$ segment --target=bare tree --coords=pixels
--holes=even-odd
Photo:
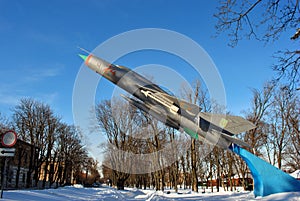
[[[296,42],[299,42],[300,26],[300,7],[299,0],[269,0],[265,1],[259,0],[252,1],[244,0],[239,1],[237,0],[226,1],[222,0],[219,3],[218,12],[214,16],[218,19],[216,26],[217,34],[223,34],[227,31],[231,46],[236,46],[238,42],[245,37],[248,39],[254,38],[267,43],[281,38],[286,32],[290,34],[290,39]],[[275,55],[277,61],[272,68],[279,74],[277,78],[287,77],[292,87],[299,82],[300,77],[299,75],[300,49],[295,49],[293,50],[279,50]]]
[[[188,163],[189,159],[189,151],[187,151],[186,155],[182,155],[180,158],[180,171],[181,169],[183,179],[181,184],[183,184],[183,188],[185,189],[187,188],[188,180],[188,171],[189,167]]]
[[[57,137],[57,131],[58,125],[60,120],[51,112],[48,113],[43,116],[46,118],[46,130],[45,128],[46,136],[46,144],[45,142],[46,150],[45,157],[43,161],[44,161],[44,172],[43,179],[42,188],[45,188],[45,186],[47,179],[49,182],[49,179],[51,184],[52,182],[52,170],[49,169],[49,167],[52,162],[53,158],[52,153],[55,141],[56,141]]]
[[[192,190],[196,192],[198,192],[198,184],[197,165],[197,153],[196,140],[195,138],[191,138],[191,158],[192,184]],[[198,80],[196,80],[194,85],[193,87],[193,91],[185,87],[182,88],[183,92],[183,97],[185,97],[190,103],[197,104],[201,92],[201,82]]]
[[[287,159],[287,166],[292,167],[290,168],[294,171],[300,169],[300,112],[299,114],[300,109],[300,105],[299,96],[295,95],[294,100],[292,105],[291,103],[291,109],[288,115],[288,122],[289,130],[291,131],[290,142],[287,148],[287,153],[289,157]]]
[[[169,173],[171,182],[175,190],[175,192],[178,192],[178,186],[179,168],[179,161],[180,153],[179,148],[180,150],[179,143],[183,143],[181,142],[176,138],[175,131],[173,128],[169,128],[168,130],[170,142],[171,144],[171,148],[170,152],[171,156],[170,156],[173,160],[171,161],[176,161],[171,165],[170,170],[170,172]]]
[[[76,180],[79,180],[80,173],[84,168],[84,164],[88,155],[87,151],[84,145],[81,140],[82,138],[82,134],[80,129],[73,126],[68,125],[64,123],[59,123],[57,130],[56,146],[53,149],[54,154],[53,159],[53,165],[56,164],[57,170],[55,174],[53,180],[58,183],[63,184],[70,184],[71,180],[70,180],[72,172],[74,172],[74,176]]]
[[[268,111],[268,110],[272,103],[272,97],[274,90],[275,85],[271,82],[268,82],[261,91],[257,89],[253,89],[253,96],[251,109],[247,112],[246,113],[246,118],[253,123],[256,127],[256,128],[246,132],[244,135],[244,139],[251,147],[253,149],[249,151],[254,152],[254,154],[261,155],[260,150],[266,143],[267,139],[266,126]]]
[[[13,118],[14,126],[18,134],[20,139],[32,145],[30,149],[30,158],[27,176],[26,186],[30,187],[33,179],[36,186],[40,178],[42,182],[43,189],[48,181],[52,185],[54,181],[62,183],[71,183],[72,170],[81,168],[82,160],[88,155],[82,144],[79,130],[74,127],[61,123],[60,119],[56,116],[50,106],[41,102],[28,98],[26,99],[21,99],[19,104],[13,109]],[[56,171],[55,170],[55,166],[57,166]]]
[[[270,127],[269,142],[271,146],[271,151],[274,156],[274,160],[273,163],[278,165],[278,168],[281,169],[284,158],[284,154],[287,152],[287,148],[292,142],[292,138],[295,137],[295,130],[293,126],[293,118],[295,114],[296,101],[295,97],[288,88],[289,87],[284,86],[277,89],[273,99],[274,100],[270,109]],[[290,155],[288,153],[287,157]]]
[[[153,156],[154,161],[152,161],[152,165],[157,167],[154,169],[158,169],[154,172],[154,182],[156,190],[159,190],[164,191],[165,184],[164,175],[165,177],[164,162],[164,157],[160,152],[166,142],[166,127],[162,126],[158,121],[152,117],[148,117],[150,121],[149,123],[150,125],[148,132],[152,135],[147,139],[148,143],[149,151],[154,154],[154,158]]]
[[[264,86],[262,90],[254,89],[252,90],[253,94],[252,102],[251,107],[246,113],[246,119],[253,123],[257,127],[238,136],[245,140],[245,142],[249,144],[251,148],[249,151],[259,156],[263,156],[263,151],[262,149],[266,147],[267,143],[268,131],[268,111],[272,103],[272,99],[274,91],[275,86],[273,82],[267,82]],[[231,177],[233,174],[237,173],[242,182],[244,189],[247,189],[248,183],[246,177],[248,176],[249,170],[245,162],[239,157],[233,156],[230,162],[232,168],[233,165],[234,167],[230,172],[229,176]]]
[[[55,118],[51,109],[48,105],[39,102],[32,99],[21,99],[20,103],[14,109],[13,119],[17,132],[22,140],[27,142],[32,145],[30,153],[31,156],[38,154],[38,157],[30,157],[29,170],[27,176],[26,186],[30,188],[31,182],[32,174],[34,171],[34,179],[37,184],[41,171],[41,167],[43,163],[47,158],[48,136],[54,134],[48,132],[50,128],[48,122],[51,118]],[[36,148],[38,149],[38,153],[36,153]],[[33,161],[34,158],[37,158],[37,160]]]
[[[131,154],[135,152],[134,146],[132,146],[133,140],[132,136],[135,131],[134,117],[135,113],[132,107],[125,103],[120,100],[116,100],[118,101],[112,106],[111,101],[104,101],[96,106],[96,114],[99,125],[102,130],[106,136],[108,141],[106,148],[106,160],[112,170],[114,175],[114,179],[113,181],[116,185],[118,189],[124,189],[125,181],[130,177],[129,171],[131,171],[134,165],[133,159]]]

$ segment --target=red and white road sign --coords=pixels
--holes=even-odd
[[[6,132],[2,135],[1,140],[1,142],[4,147],[11,147],[15,145],[17,141],[17,134],[13,131],[11,130]]]

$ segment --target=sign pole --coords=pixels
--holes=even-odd
[[[7,157],[13,157],[15,154],[15,148],[10,148],[12,147],[16,144],[17,140],[17,135],[14,130],[10,130],[1,135],[0,133],[0,139],[1,145],[9,148],[0,148],[0,157],[4,157],[4,166],[2,167],[1,174],[1,189],[0,198],[2,199],[3,197],[4,183],[7,183],[6,179],[7,171],[6,166],[7,168]]]
[[[5,175],[7,163],[7,157],[4,157],[4,162],[5,160],[4,165],[4,167],[2,167],[1,176],[1,200],[3,197],[4,184],[5,182],[4,183],[5,178],[6,174]]]

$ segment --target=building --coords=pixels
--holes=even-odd
[[[68,164],[63,163],[65,162],[59,161],[53,161],[48,163],[44,162],[42,163],[41,168],[39,174],[39,180],[37,186],[39,188],[48,188],[53,187],[55,188],[63,184],[73,184],[75,183],[73,175],[74,174],[73,170],[72,165]]]
[[[35,185],[34,176],[34,172],[31,167],[32,167],[32,163],[36,163],[37,159],[37,157],[38,149],[32,145],[24,141],[18,139],[16,143],[13,148],[15,148],[15,153],[14,157],[3,157],[0,159],[1,161],[1,174],[4,178],[4,189],[18,189],[28,187],[32,187]],[[5,168],[3,164],[7,164]],[[6,163],[5,162],[6,159]]]

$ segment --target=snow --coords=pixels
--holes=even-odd
[[[253,192],[245,191],[233,192],[221,190],[220,192],[213,192],[215,193],[207,192],[211,189],[206,190],[206,193],[201,193],[201,188],[199,193],[192,192],[191,190],[181,190],[177,193],[173,190],[165,190],[164,192],[151,190],[143,190],[131,188],[126,188],[125,190],[119,191],[111,187],[103,186],[96,188],[85,188],[79,185],[78,185],[55,189],[39,190],[16,190],[4,191],[3,198],[2,200],[9,201],[14,201],[18,200],[27,201],[38,201],[43,200],[47,201],[70,200],[85,200],[94,201],[103,200],[107,201],[122,200],[135,200],[158,201],[172,201],[199,200],[204,201],[225,200],[261,200],[266,201],[268,200],[285,201],[289,200],[294,201],[300,201],[300,192],[281,193],[268,196],[261,198],[254,198]]]

